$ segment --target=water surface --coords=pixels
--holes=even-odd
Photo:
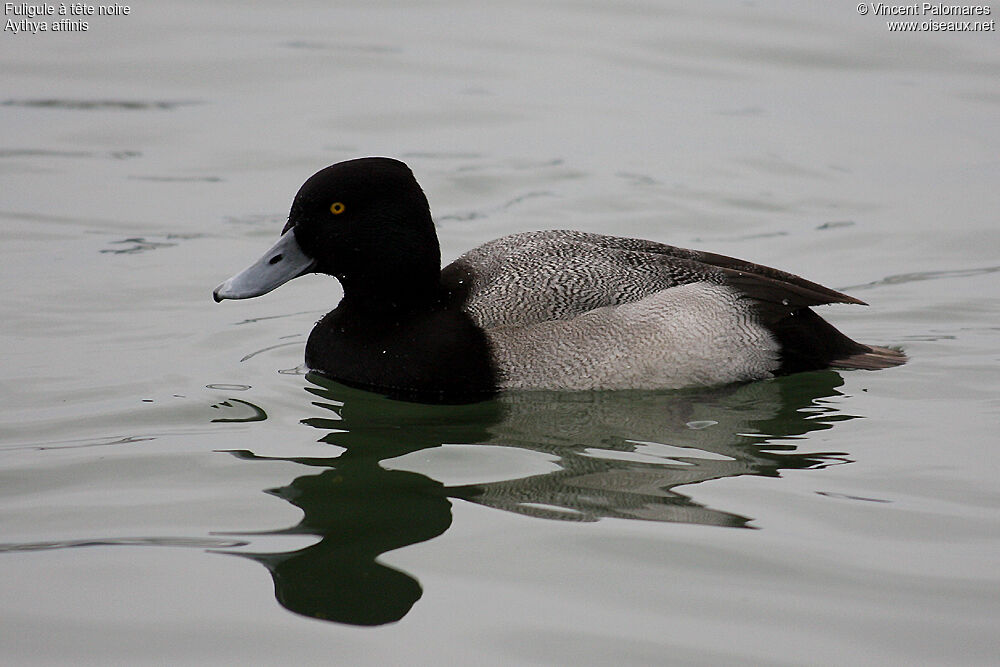
[[[0,376],[0,653],[13,664],[271,662],[545,664],[989,664],[995,660],[998,612],[997,366],[1000,179],[1000,53],[995,32],[889,34],[881,17],[858,15],[855,5],[630,3],[365,4],[184,2],[134,5],[129,16],[93,18],[86,33],[2,35],[0,194],[3,372]],[[475,406],[416,406],[349,389],[299,371],[307,331],[341,296],[333,278],[306,277],[258,300],[213,304],[211,289],[271,245],[299,183],[327,163],[375,153],[407,160],[430,198],[446,260],[499,235],[532,229],[573,228],[701,248],[784,268],[868,301],[872,307],[828,307],[822,314],[859,341],[902,346],[912,362],[884,373],[820,372],[739,386],[678,392],[508,394]]]

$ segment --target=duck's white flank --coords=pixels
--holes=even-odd
[[[571,319],[547,321],[524,326],[501,326],[486,330],[502,389],[618,390],[623,389],[673,389],[696,385],[712,385],[771,377],[780,364],[778,342],[757,319],[750,301],[729,287],[706,283],[694,283],[665,289],[635,302],[598,308]]]

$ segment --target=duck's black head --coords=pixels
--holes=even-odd
[[[426,198],[410,170],[404,163],[390,158],[368,157],[338,163],[317,172],[303,184],[294,198],[287,223],[278,242],[253,265],[216,288],[214,296],[217,301],[259,296],[304,273],[317,272],[336,276],[344,286],[345,299],[369,300],[389,297],[394,298],[436,290],[440,277],[440,250]]]

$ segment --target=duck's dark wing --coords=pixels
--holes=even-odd
[[[786,289],[814,302],[805,305],[818,305],[830,303],[844,303],[868,305],[858,299],[781,270],[740,259],[714,253],[682,248],[645,240],[572,232],[559,231],[542,233],[579,235],[585,238],[583,242],[614,251],[638,252],[668,263],[672,259],[675,263],[675,273],[685,275],[703,275],[706,280],[715,275],[708,267],[720,268],[732,284],[759,285],[769,285],[774,289],[768,290],[779,301],[786,296],[775,293]],[[687,266],[687,271],[676,271],[682,266]]]

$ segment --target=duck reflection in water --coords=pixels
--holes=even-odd
[[[779,476],[782,470],[820,468],[849,461],[841,453],[799,453],[789,441],[850,418],[823,400],[838,396],[842,378],[834,371],[820,371],[742,385],[678,392],[636,392],[508,393],[482,403],[455,406],[423,405],[390,400],[309,374],[307,391],[322,399],[312,404],[329,412],[302,422],[328,432],[319,440],[339,448],[331,458],[290,458],[258,456],[248,451],[231,452],[242,459],[290,461],[322,471],[296,478],[288,485],[268,492],[300,508],[305,515],[297,526],[257,534],[316,536],[320,541],[305,548],[283,553],[225,552],[259,561],[272,573],[277,600],[290,611],[310,617],[358,625],[378,625],[401,620],[423,593],[415,577],[377,562],[380,554],[441,535],[450,525],[453,498],[549,520],[595,521],[604,517],[751,528],[751,519],[734,512],[707,507],[676,491],[676,487],[738,475]],[[548,473],[451,487],[389,460],[446,443],[510,447],[544,454],[557,468]]]

